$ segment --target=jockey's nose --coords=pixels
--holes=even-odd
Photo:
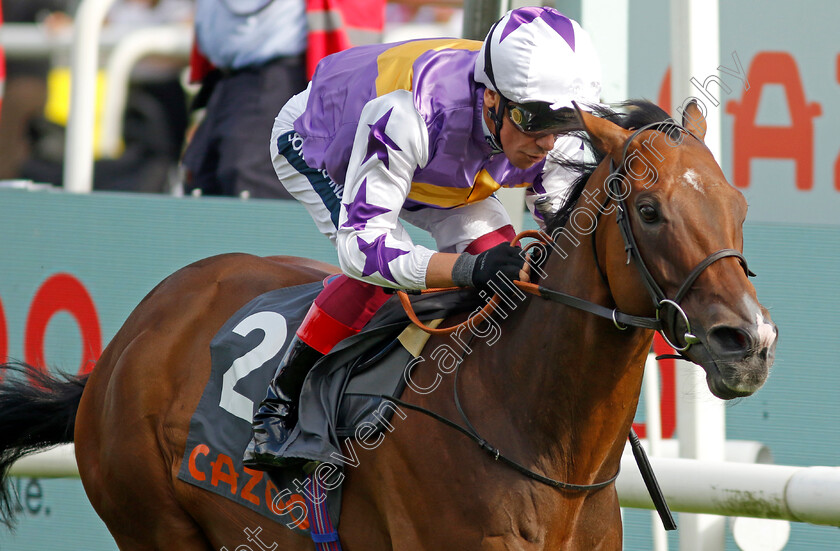
[[[547,134],[536,139],[536,143],[541,149],[547,153],[554,148],[556,135],[552,134]]]

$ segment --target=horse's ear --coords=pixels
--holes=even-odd
[[[603,154],[610,155],[618,164],[622,161],[621,157],[624,144],[632,132],[624,129],[617,125],[603,118],[591,114],[580,109],[577,103],[573,102],[578,118],[582,126],[589,136],[594,147]]]
[[[704,139],[707,129],[707,125],[705,117],[696,101],[692,99],[685,108],[682,115],[682,126],[686,128],[701,140]]]

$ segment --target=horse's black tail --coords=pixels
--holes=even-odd
[[[4,377],[0,385],[0,522],[11,527],[17,502],[17,498],[12,489],[7,476],[12,464],[26,454],[52,446],[73,441],[76,413],[88,376],[54,375],[43,370],[21,363],[0,364],[0,377]]]

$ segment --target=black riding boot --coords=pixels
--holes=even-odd
[[[252,423],[253,432],[252,439],[245,452],[243,462],[245,466],[261,470],[288,466],[299,463],[293,459],[279,458],[278,453],[298,421],[298,402],[305,377],[315,363],[323,355],[295,336],[289,346],[268,389],[266,398],[262,401]]]

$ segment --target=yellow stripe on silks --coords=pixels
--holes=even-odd
[[[408,195],[408,199],[421,203],[443,208],[451,208],[465,205],[468,198],[472,190],[471,188],[461,188],[443,187],[439,185],[419,182],[413,182],[410,191]]]
[[[468,204],[483,200],[495,193],[501,186],[487,171],[486,169],[482,169],[475,177],[474,180],[473,191],[467,199]]]
[[[475,177],[472,188],[455,188],[420,182],[413,182],[407,199],[434,206],[444,208],[459,207],[486,199],[502,187],[486,170],[482,169]],[[512,187],[531,187],[531,182],[524,182]]]
[[[482,43],[478,41],[462,39],[437,39],[429,40],[412,41],[388,49],[379,56],[377,61],[378,67],[378,75],[376,81],[376,89],[377,97],[399,89],[406,90],[412,90],[413,72],[413,63],[422,54],[431,50],[437,51],[447,49],[479,50]]]

